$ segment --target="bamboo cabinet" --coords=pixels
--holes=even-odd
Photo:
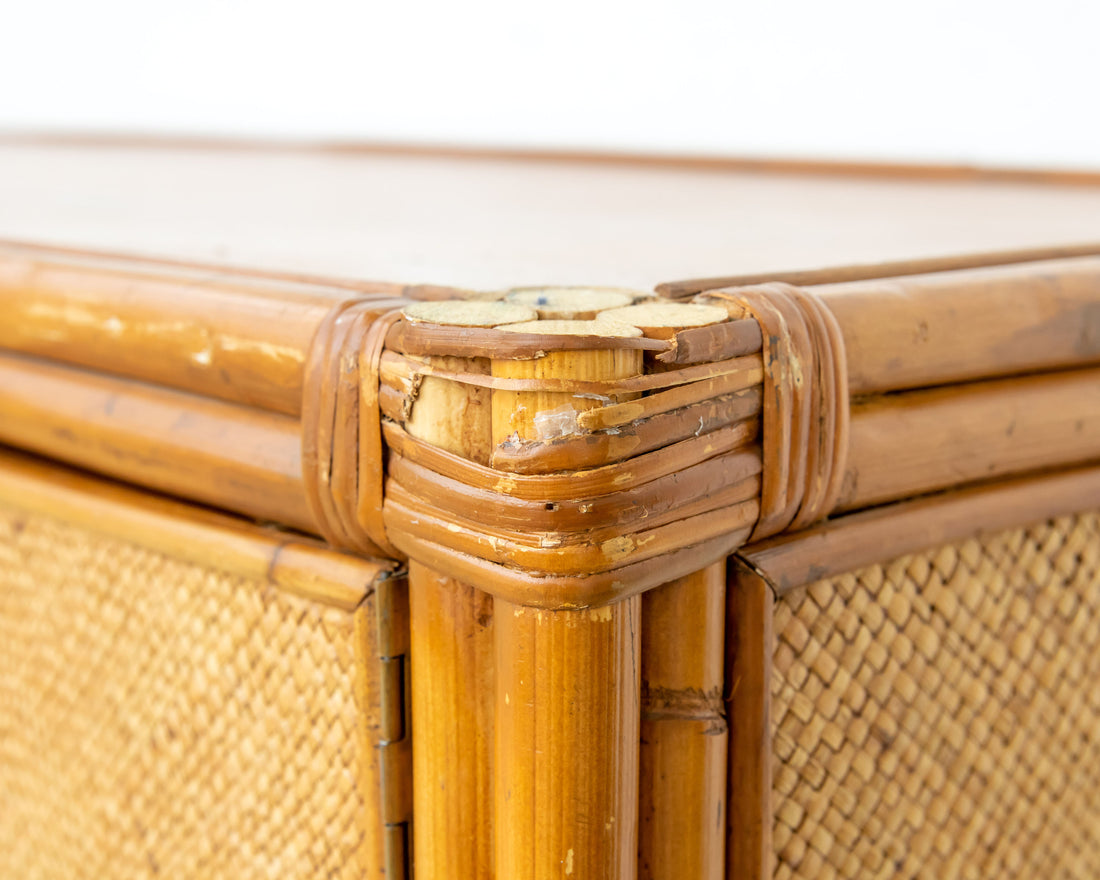
[[[337,180],[331,216],[356,229],[342,186],[435,175],[434,206],[457,211],[471,176],[491,203],[419,251],[401,229],[416,203],[392,205],[393,229],[363,220],[382,270],[348,269],[331,245],[304,232],[291,266],[230,269],[195,246],[202,228],[181,221],[160,258],[145,228],[63,225],[74,246],[0,243],[0,874],[22,875],[501,878],[1093,877],[1100,871],[1100,247],[1056,243],[1084,239],[1100,217],[1100,191],[1088,180],[925,177],[457,156],[318,158],[317,168],[267,154],[233,168],[240,188],[219,205],[251,212],[248,187],[285,171]],[[783,243],[765,203],[755,205],[773,272],[741,255],[719,276],[710,246],[715,228],[737,239],[739,212],[699,197],[697,183],[744,206],[765,193],[794,215],[800,193],[844,203],[830,258],[821,260],[811,222]],[[637,246],[628,254],[573,243],[568,223],[527,231],[499,195],[509,185],[561,212],[567,195],[622,224]],[[904,252],[878,240],[862,199],[917,218]],[[386,254],[406,252],[460,287],[356,279],[386,276]],[[676,226],[637,218],[621,180],[666,201]],[[136,150],[132,162],[190,174],[187,156]],[[921,211],[967,220],[941,242]],[[240,239],[246,265],[263,266],[266,241]],[[90,148],[65,158],[90,174],[103,155]],[[1020,206],[986,228],[1006,191]],[[595,236],[592,216],[575,212],[576,232]]]

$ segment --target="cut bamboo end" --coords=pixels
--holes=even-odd
[[[700,327],[725,322],[729,316],[725,308],[708,305],[654,302],[637,304],[600,312],[596,319],[622,323],[639,328],[644,337],[656,339],[672,339],[679,330],[694,327]]]
[[[595,319],[591,320],[561,320],[527,321],[515,323],[499,327],[502,332],[535,333],[549,335],[582,336],[598,336],[620,338],[637,338],[643,335],[642,331],[636,327],[612,320]]]
[[[627,306],[635,301],[636,293],[629,291],[605,288],[571,287],[518,288],[507,294],[506,300],[536,309],[540,318],[546,320],[591,320],[601,311]]]
[[[539,315],[535,309],[516,303],[492,301],[445,300],[420,302],[406,307],[403,311],[404,318],[411,322],[482,328],[490,328],[502,325],[536,320]]]

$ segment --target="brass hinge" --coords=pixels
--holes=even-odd
[[[412,743],[409,719],[409,612],[407,575],[401,573],[379,581],[376,588],[377,645],[381,674],[380,761],[382,807],[381,812],[384,827],[384,853],[386,877],[411,879],[412,767]]]

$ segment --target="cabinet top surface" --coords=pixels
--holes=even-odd
[[[364,150],[360,152],[0,141],[0,237],[30,241],[374,280],[490,288],[549,283],[651,287],[660,282],[689,277],[770,272],[1100,240],[1100,184],[955,173],[876,174],[731,164],[621,162]]]

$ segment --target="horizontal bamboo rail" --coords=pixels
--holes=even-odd
[[[328,312],[342,300],[364,297],[382,300],[395,297],[402,289],[395,285],[367,285],[363,292],[287,280],[238,274],[229,271],[77,256],[0,246],[0,347],[214,398],[296,416],[301,412],[304,366],[312,338]]]
[[[302,482],[300,428],[298,421],[291,417],[23,357],[0,353],[0,441],[113,477],[200,502],[317,534],[317,527],[309,511]]]
[[[841,516],[801,532],[779,536],[744,547],[739,553],[767,576],[770,583],[781,594],[816,581],[852,571],[880,561],[985,534],[990,534],[1059,516],[1095,510],[1100,499],[1100,455],[1088,465],[1008,479],[881,506]]]

